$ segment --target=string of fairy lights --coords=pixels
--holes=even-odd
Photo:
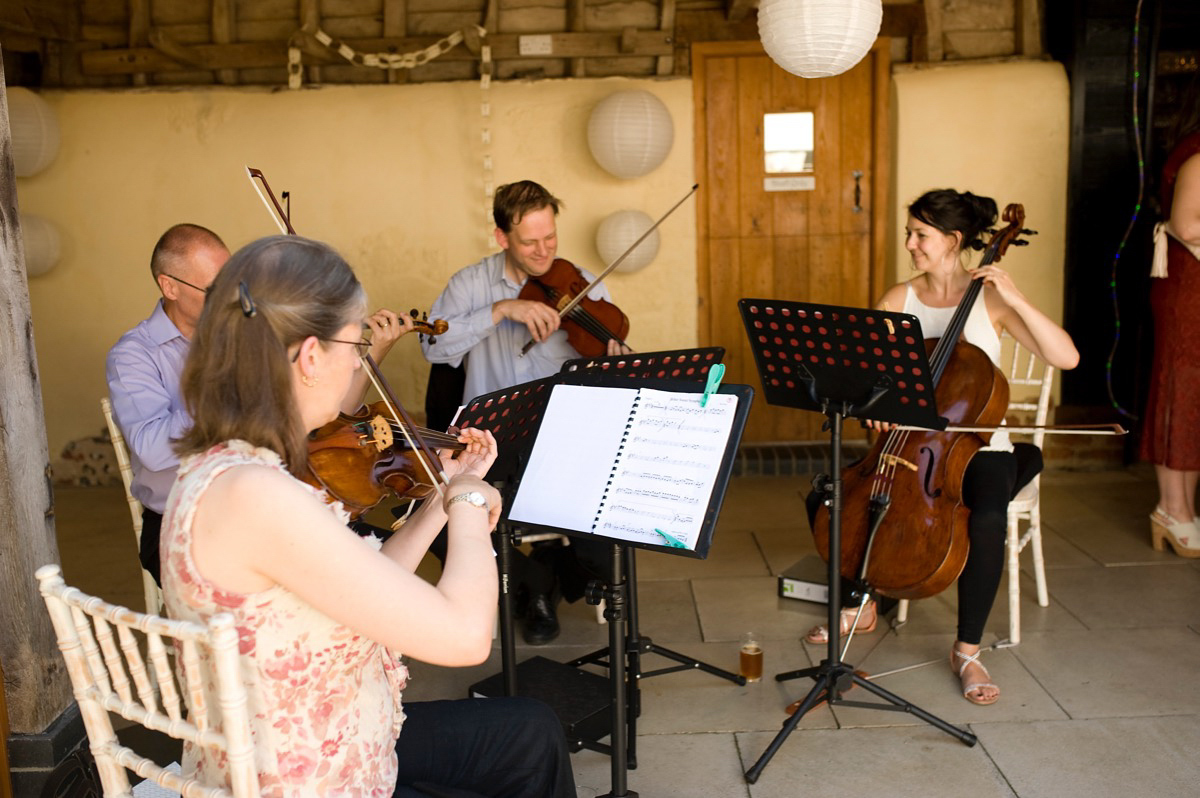
[[[1121,415],[1136,422],[1137,416],[1125,409],[1116,398],[1113,387],[1113,365],[1121,337],[1121,318],[1117,290],[1117,274],[1122,253],[1131,236],[1140,215],[1144,198],[1146,181],[1144,144],[1141,133],[1139,107],[1139,88],[1140,78],[1139,45],[1140,25],[1143,0],[1138,0],[1135,10],[1132,41],[1131,65],[1132,79],[1132,118],[1135,150],[1138,171],[1137,196],[1129,223],[1118,245],[1112,261],[1110,276],[1110,288],[1114,319],[1114,338],[1105,366],[1106,391],[1111,405]]]

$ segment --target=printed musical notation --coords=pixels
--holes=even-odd
[[[631,417],[624,443],[618,454],[605,502],[597,516],[596,523],[602,530],[608,524],[640,530],[637,538],[659,543],[658,528],[691,549],[695,547],[731,429],[737,404],[736,396],[713,394],[705,407],[701,407],[695,394],[679,394],[643,389]],[[677,458],[663,452],[686,450],[691,457]]]
[[[557,385],[552,395],[510,514],[510,519],[661,546],[665,535],[695,550],[734,422],[739,397],[731,394],[713,394],[702,408],[697,394],[633,389]]]

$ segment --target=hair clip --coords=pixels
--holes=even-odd
[[[249,290],[245,281],[239,282],[239,300],[244,317],[250,318],[254,317],[257,312],[256,306],[250,295]]]

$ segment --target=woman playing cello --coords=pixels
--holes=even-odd
[[[996,223],[998,206],[992,199],[950,189],[926,192],[909,206],[905,245],[918,276],[889,288],[876,306],[881,309],[900,309],[917,317],[926,338],[940,338],[972,280],[983,280],[984,286],[967,318],[962,338],[983,350],[996,365],[1001,355],[1000,331],[1007,330],[1020,344],[1057,369],[1072,369],[1080,357],[1068,333],[1038,309],[1018,290],[1009,274],[993,264],[966,271],[970,249],[983,249],[982,233]],[[958,581],[958,629],[950,659],[952,668],[960,678],[965,699],[977,704],[993,704],[1000,693],[978,660],[981,637],[1003,574],[1008,503],[1042,468],[1041,452],[1032,444],[1012,444],[1002,429],[971,459],[963,478],[963,499],[970,512],[968,524],[969,553]],[[857,632],[873,631],[878,615],[890,609],[871,600],[857,617]],[[841,633],[849,633],[856,620],[857,609],[842,609]],[[825,643],[829,637],[826,626],[817,626],[805,638],[811,643]],[[871,422],[876,430],[885,426]]]

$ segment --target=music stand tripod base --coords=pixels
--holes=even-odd
[[[830,512],[828,580],[829,592],[827,657],[819,666],[777,674],[776,681],[812,676],[815,684],[744,778],[753,785],[774,755],[805,714],[823,699],[834,705],[907,712],[973,747],[976,736],[946,722],[855,673],[853,666],[840,660],[841,568],[842,428],[845,417],[862,417],[935,429],[944,427],[934,408],[930,369],[918,320],[909,314],[765,299],[741,299],[739,305],[768,403],[820,412],[827,417],[831,436],[830,477],[826,482]],[[888,703],[845,701],[840,694],[855,684]]]

